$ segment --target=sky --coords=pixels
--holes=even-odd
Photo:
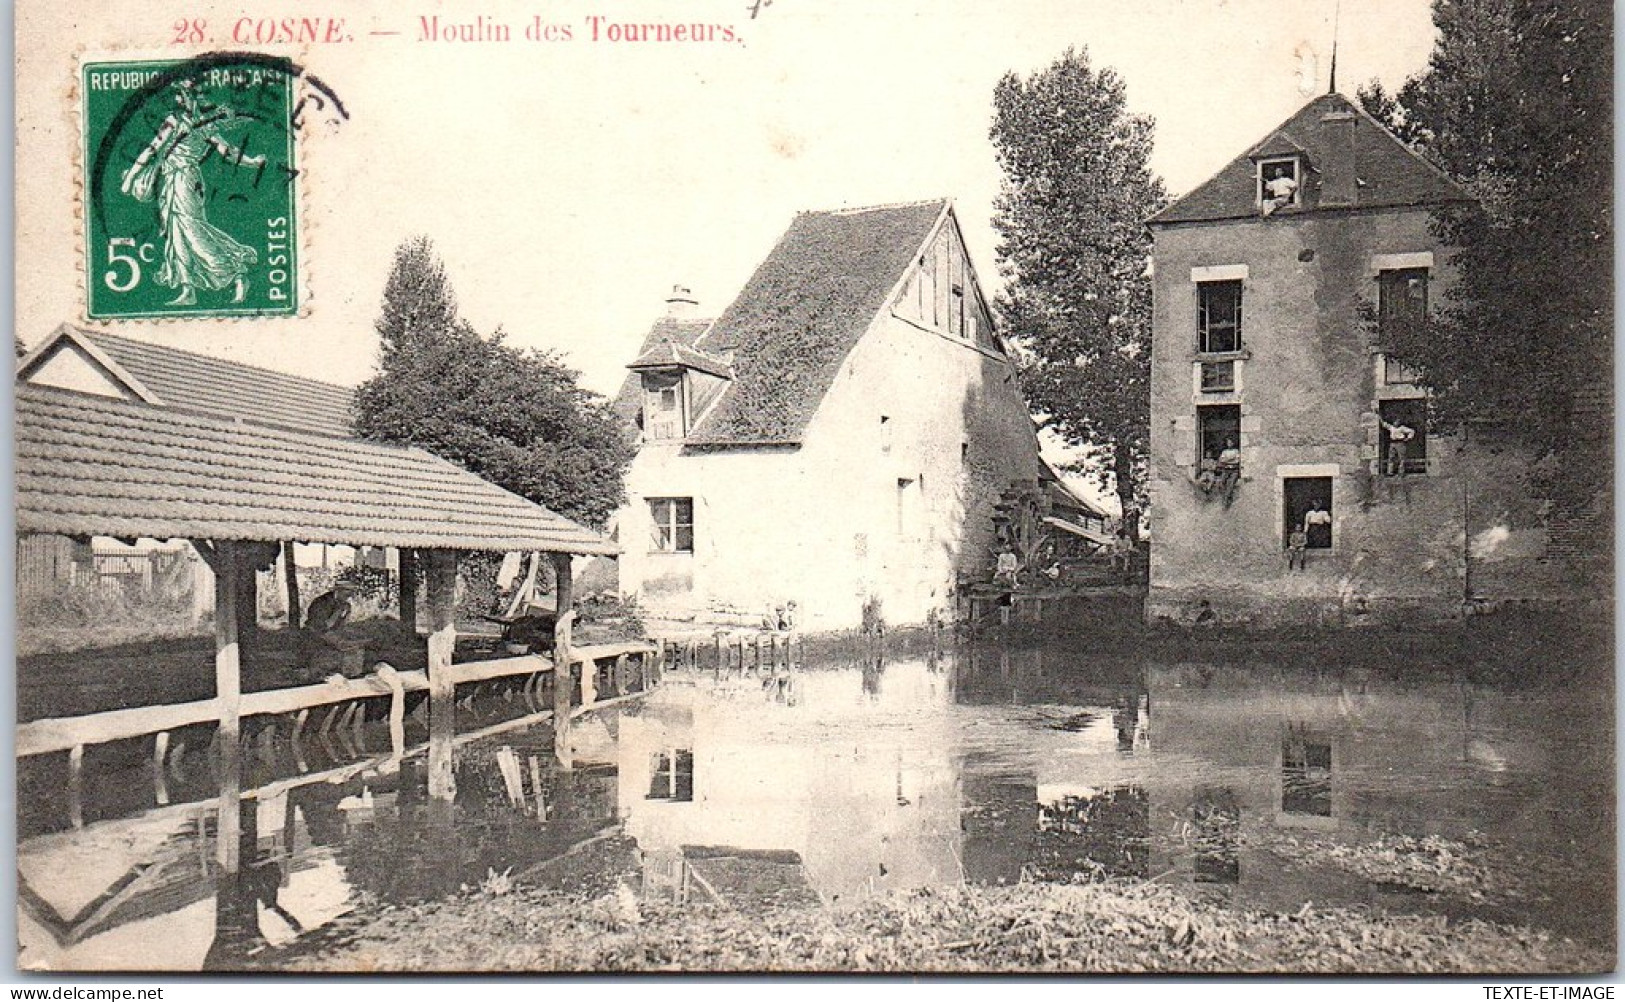
[[[18,12],[17,333],[29,344],[83,313],[76,67],[78,60],[192,54],[203,49],[251,48],[292,57],[331,86],[351,115],[342,125],[300,137],[306,314],[294,319],[119,324],[119,332],[336,383],[358,384],[376,365],[375,317],[394,247],[409,235],[428,234],[442,255],[465,317],[482,331],[506,330],[512,344],[557,350],[593,390],[612,394],[674,283],[692,287],[704,316],[721,312],[798,211],[952,196],[975,264],[990,294],[998,284],[990,217],[1000,178],[988,137],[993,86],[1005,72],[1034,73],[1075,45],[1124,77],[1130,109],[1157,119],[1154,165],[1174,194],[1191,189],[1327,87],[1335,0],[772,0],[752,17],[746,0],[541,0],[402,4],[334,3],[321,10],[344,18],[348,44],[233,45],[230,33],[239,20],[313,14],[309,3],[116,2],[68,14],[40,0],[22,0]],[[1374,77],[1393,87],[1424,66],[1433,38],[1427,0],[1341,0],[1338,87],[1346,93]],[[483,43],[419,40],[422,15],[457,23],[477,16],[521,30],[534,19],[572,26],[572,41]],[[707,44],[591,42],[589,16],[605,24],[660,22],[729,24],[739,41]],[[171,45],[177,20],[205,20],[209,45]]]

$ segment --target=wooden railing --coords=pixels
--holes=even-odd
[[[106,743],[150,734],[161,736],[181,727],[220,720],[218,699],[113,710],[71,717],[42,719],[20,724],[15,731],[15,756],[20,757],[80,749],[85,745]],[[405,692],[429,691],[430,686],[426,671],[391,672],[399,684],[399,692],[380,674],[290,688],[242,694],[239,715],[243,717],[296,713],[357,699],[390,697],[397,703]],[[584,665],[583,705],[596,701],[596,686],[592,678],[599,664],[637,656],[645,685],[649,684],[656,646],[637,642],[571,648],[570,663]],[[554,672],[553,660],[536,654],[517,657],[453,664],[446,672],[451,685]]]

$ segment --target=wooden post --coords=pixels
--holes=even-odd
[[[222,540],[216,543],[215,589],[216,695],[219,713],[218,736],[220,779],[216,849],[216,860],[224,874],[236,874],[240,867],[240,706],[241,700],[239,616],[243,609],[240,587],[246,572],[251,600],[254,569],[243,558],[238,542]]]
[[[529,763],[532,788],[538,820],[546,820],[546,807],[542,789],[542,782],[538,756],[529,756]]]
[[[282,554],[288,614],[288,623],[291,630],[299,630],[302,625],[302,604],[298,580],[295,553],[296,544],[292,541],[285,541]]]
[[[69,817],[71,826],[77,829],[83,827],[82,782],[84,746],[76,743],[70,751],[67,787]]]
[[[455,731],[455,685],[449,674],[456,638],[454,608],[457,561],[455,551],[434,550],[426,553],[428,602],[431,632],[427,642],[430,692],[430,735],[428,757],[428,785],[430,798],[450,802],[456,793],[452,754]]]
[[[169,746],[170,735],[168,731],[161,731],[154,737],[154,755],[152,765],[156,805],[165,806],[169,803],[165,767]]]
[[[554,552],[551,556],[555,578],[556,612],[557,616],[554,641],[554,677],[553,722],[555,755],[562,767],[568,769],[573,765],[570,736],[571,703],[573,693],[571,636],[575,612],[573,608],[573,585],[570,554]],[[587,668],[583,665],[583,688],[584,696],[590,684],[585,677]]]
[[[391,744],[391,762],[398,764],[405,753],[404,708],[404,687],[399,676],[392,667],[386,664],[380,664],[377,669],[377,675],[390,688],[391,698],[388,716],[388,721]]]
[[[408,548],[398,549],[399,576],[398,587],[399,619],[403,631],[410,635],[415,635],[417,631],[417,602],[419,571],[418,566],[418,551]]]
[[[596,661],[591,659],[585,659],[580,662],[580,679],[581,699],[580,706],[585,707],[593,704],[598,700],[597,681],[598,666]]]
[[[234,593],[234,601],[236,612],[236,633],[239,646],[253,646],[257,638],[258,610],[258,583],[256,567],[248,550],[252,544],[236,543],[229,548],[235,551],[235,558],[229,565],[235,568],[236,586]]]

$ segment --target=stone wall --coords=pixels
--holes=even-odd
[[[1468,597],[1491,602],[1581,594],[1588,585],[1547,551],[1550,505],[1535,498],[1528,457],[1511,438],[1480,433],[1428,436],[1427,471],[1396,479],[1381,475],[1377,413],[1378,400],[1415,396],[1416,390],[1384,383],[1384,362],[1361,318],[1361,306],[1377,306],[1377,270],[1431,254],[1429,299],[1436,310],[1451,286],[1449,252],[1434,245],[1425,210],[1388,210],[1285,217],[1163,228],[1156,233],[1151,458],[1151,566],[1147,618],[1268,626],[1290,624],[1345,625],[1435,619],[1459,615]],[[1199,393],[1196,381],[1197,279],[1244,276],[1242,350],[1234,393]],[[1197,404],[1239,404],[1242,479],[1231,508],[1197,489]],[[1332,485],[1332,548],[1309,550],[1304,570],[1287,570],[1284,494],[1288,477],[1330,477]]]

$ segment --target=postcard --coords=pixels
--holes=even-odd
[[[1612,440],[1612,7],[1598,3],[1197,0],[495,0],[20,3],[16,15],[16,970],[39,973],[704,972],[1593,976],[1616,965]]]

